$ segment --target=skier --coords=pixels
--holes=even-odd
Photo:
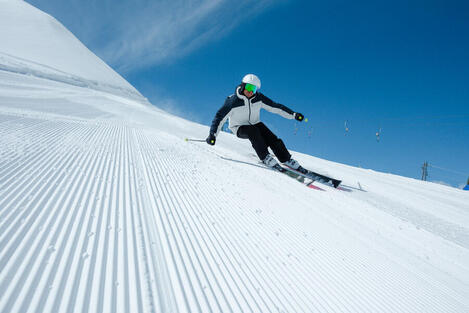
[[[229,120],[229,129],[238,137],[244,139],[249,139],[259,158],[267,166],[276,169],[282,168],[269,152],[268,148],[269,146],[279,161],[290,168],[297,170],[303,170],[299,163],[293,159],[284,144],[265,124],[260,121],[260,110],[261,108],[289,119],[295,119],[301,122],[305,118],[301,113],[297,113],[283,105],[273,101],[258,91],[261,86],[260,78],[253,74],[247,74],[242,80],[241,84],[237,86],[235,93],[227,98],[224,104],[217,112],[212,122],[209,135],[206,140],[207,144],[214,145],[218,134],[228,118]]]

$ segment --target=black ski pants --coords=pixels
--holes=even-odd
[[[245,139],[249,139],[259,158],[263,161],[269,152],[267,151],[269,146],[277,158],[281,163],[288,161],[291,157],[290,153],[286,148],[282,140],[277,137],[273,132],[268,129],[266,125],[261,122],[253,125],[246,125],[240,126],[237,132],[237,137]]]

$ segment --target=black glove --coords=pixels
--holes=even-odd
[[[214,134],[210,133],[208,137],[207,136],[206,141],[209,145],[213,145],[211,146],[215,145],[216,138]]]
[[[301,122],[305,119],[304,118],[303,114],[299,113],[295,113],[294,118],[295,116],[295,119]]]

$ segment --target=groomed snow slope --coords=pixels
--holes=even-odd
[[[87,48],[71,33],[60,23],[56,19],[21,0],[0,0],[0,70],[26,74],[99,90],[103,90],[135,99],[142,102],[147,101],[136,89]]]
[[[0,0],[0,312],[298,312],[469,312],[469,193],[444,186],[342,165],[297,153],[293,154],[304,166],[342,178],[349,192],[324,187],[325,191],[312,190],[286,176],[258,166],[249,143],[226,133],[219,135],[216,147],[183,141],[185,137],[206,138],[208,127],[177,118],[148,105],[138,92],[107,66],[97,73],[90,71],[103,62],[86,50],[87,57],[74,53],[84,47],[55,20],[21,1]],[[48,41],[64,48],[61,61],[45,46],[32,50],[24,45],[33,35],[38,44]]]
[[[469,312],[469,193],[452,188],[338,164],[296,153],[296,157],[305,165],[343,178],[351,192],[333,190],[319,191],[310,189],[288,177],[257,166],[248,142],[223,133],[214,148],[202,143],[185,143],[184,137],[205,138],[208,127],[189,122],[142,104],[101,92],[28,76],[0,71],[0,312],[370,312]]]

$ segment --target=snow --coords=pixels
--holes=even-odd
[[[89,50],[71,33],[60,23],[56,19],[21,0],[0,0],[0,70],[6,70],[56,80],[124,95],[142,101],[146,101],[136,89]]]
[[[307,167],[342,179],[347,192],[323,186],[324,191],[310,189],[288,177],[259,166],[249,142],[221,132],[214,147],[198,142],[186,142],[184,138],[206,138],[209,127],[178,118],[144,103],[134,96],[17,71],[2,69],[0,73],[0,312],[469,312],[469,193],[451,187],[339,164],[292,151],[294,157]],[[0,6],[21,5],[24,14],[33,8],[21,2],[2,0]],[[67,76],[73,64],[57,68]],[[88,81],[102,81],[89,72]],[[18,49],[12,56],[26,58]]]

